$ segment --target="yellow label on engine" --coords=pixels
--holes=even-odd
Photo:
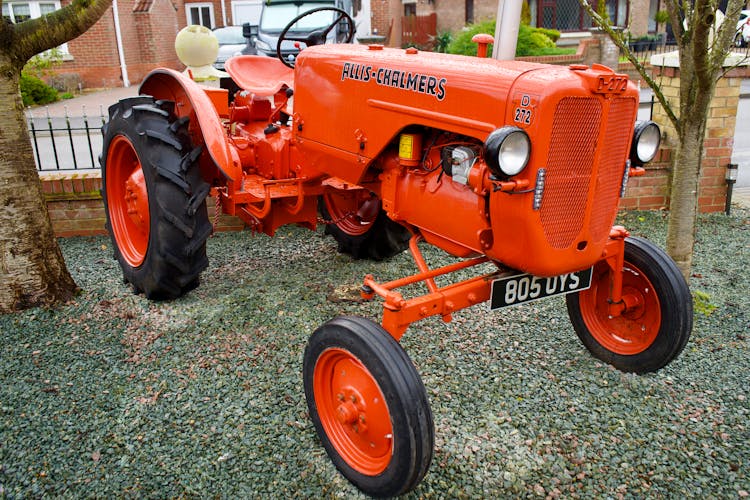
[[[414,136],[409,134],[403,134],[400,136],[399,149],[399,158],[404,159],[413,159]]]

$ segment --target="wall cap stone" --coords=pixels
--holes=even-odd
[[[650,64],[654,67],[662,67],[679,68],[679,51],[673,51],[671,52],[661,53],[652,55],[650,59]],[[744,54],[732,52],[725,59],[723,67],[728,68],[742,66],[749,66],[750,62]]]

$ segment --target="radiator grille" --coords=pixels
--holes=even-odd
[[[635,104],[633,98],[620,98],[614,100],[610,106],[609,119],[606,124],[603,143],[605,150],[602,156],[596,183],[594,201],[591,210],[591,237],[594,242],[603,241],[608,235],[615,218],[617,210],[617,200],[620,194],[625,165],[623,159],[627,157],[626,149],[632,132],[631,124],[634,118]]]
[[[547,175],[540,213],[540,217],[545,235],[552,248],[563,249],[568,248],[580,233],[584,223],[587,199],[598,141],[602,116],[602,105],[598,98],[566,97],[558,102],[553,121],[547,165]]]

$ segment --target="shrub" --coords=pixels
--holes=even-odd
[[[554,29],[544,28],[535,28],[535,30],[542,33],[552,40],[552,41],[556,43],[559,39],[561,35],[560,31]]]
[[[36,104],[46,104],[59,100],[58,91],[46,84],[41,78],[47,75],[52,68],[60,63],[62,58],[59,49],[52,49],[52,50],[39,54],[31,58],[26,64],[22,70],[19,84],[24,106],[28,106]]]
[[[552,49],[555,47],[555,43],[543,33],[535,29],[528,26],[521,25],[519,28],[519,33],[516,50],[516,56],[526,56],[541,55],[541,51],[544,49]]]
[[[47,104],[58,100],[58,91],[49,86],[40,79],[30,74],[23,72],[20,79],[20,88],[24,106],[28,106],[36,104]]]
[[[516,52],[516,56],[526,56],[549,55],[559,53],[568,53],[570,50],[557,49],[554,42],[561,36],[559,31],[541,28],[534,28],[527,25],[520,24]],[[480,33],[495,34],[495,21],[485,21],[477,24],[470,25],[454,35],[453,40],[448,46],[447,53],[476,56],[478,46],[470,40],[473,36]],[[488,52],[492,52],[491,46]]]
[[[434,45],[434,51],[441,53],[446,53],[449,46],[452,40],[452,35],[450,32],[444,31],[433,37],[432,41]]]
[[[447,47],[447,53],[476,56],[477,52],[477,45],[470,40],[475,34],[484,33],[494,34],[495,30],[495,21],[485,21],[483,22],[474,24],[466,27],[462,30],[454,34],[453,39]],[[493,52],[490,44],[489,53]]]

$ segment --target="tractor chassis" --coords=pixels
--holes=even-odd
[[[373,276],[368,274],[364,279],[361,295],[364,300],[371,300],[377,295],[384,299],[382,323],[383,328],[396,340],[400,340],[410,325],[419,320],[438,315],[447,323],[452,321],[452,313],[489,300],[493,281],[517,273],[498,264],[499,269],[493,272],[473,277],[439,288],[435,281],[435,277],[444,276],[489,262],[488,257],[479,257],[465,260],[434,269],[430,269],[418,246],[423,237],[417,231],[412,231],[413,235],[409,242],[409,250],[419,272],[412,275],[385,283],[378,283]],[[603,257],[610,269],[609,304],[609,317],[617,317],[629,308],[638,307],[638,298],[623,295],[622,271],[624,263],[625,239],[629,234],[627,230],[621,226],[615,226],[611,230],[607,244],[603,253]],[[422,282],[428,288],[428,293],[407,299],[396,289]]]

